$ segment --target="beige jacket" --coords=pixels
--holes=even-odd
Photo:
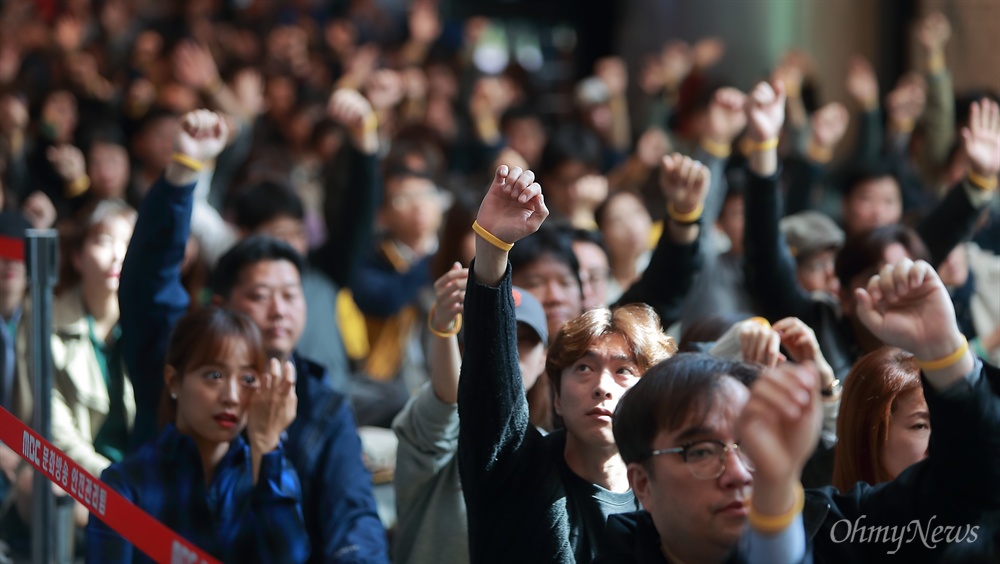
[[[80,290],[76,288],[57,297],[53,300],[53,323],[52,348],[54,382],[52,393],[52,427],[53,443],[88,471],[97,477],[111,462],[94,450],[93,441],[109,413],[110,401],[94,348],[91,342]],[[128,428],[134,424],[136,406],[131,383],[126,373],[124,381],[124,403]]]

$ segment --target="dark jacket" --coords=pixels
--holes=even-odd
[[[816,563],[865,562],[925,562],[954,561],[948,554],[988,552],[993,531],[983,527],[984,519],[1000,510],[1000,368],[977,363],[978,379],[973,385],[963,380],[941,394],[924,382],[923,389],[930,413],[932,430],[928,458],[910,467],[892,481],[873,486],[861,482],[843,495],[831,487],[807,491],[803,518],[809,549]],[[954,528],[941,530],[936,543],[932,534],[937,526]],[[853,540],[844,537],[855,533]],[[926,535],[926,545],[920,531]]]
[[[383,528],[377,514],[371,487],[371,476],[362,463],[360,442],[350,407],[344,396],[330,388],[324,368],[294,354],[293,358],[298,374],[296,389],[298,400],[296,420],[289,428],[286,455],[293,463],[302,483],[304,516],[313,549],[311,562],[387,562],[387,550]],[[163,383],[163,364],[170,333],[177,320],[187,311],[190,300],[180,280],[180,267],[189,231],[194,185],[173,186],[161,178],[152,187],[141,205],[136,226],[123,267],[119,296],[125,361],[135,389],[137,413],[132,442],[133,450],[153,437],[157,431],[156,415]]]

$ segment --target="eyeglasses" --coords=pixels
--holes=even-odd
[[[665,454],[681,454],[688,468],[695,478],[705,480],[718,478],[725,472],[727,455],[730,450],[734,451],[742,464],[751,472],[756,469],[743,450],[736,444],[727,445],[721,441],[715,440],[705,440],[679,447],[655,450],[649,453],[649,457]]]

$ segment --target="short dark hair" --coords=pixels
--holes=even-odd
[[[610,256],[603,236],[600,231],[575,228],[570,230],[570,234],[572,242],[580,242],[593,244],[600,248],[606,257],[610,260]]]
[[[511,250],[508,255],[512,270],[515,274],[518,269],[547,256],[567,266],[573,274],[582,289],[582,283],[579,272],[579,263],[572,247],[572,239],[567,229],[548,223],[543,223],[541,227],[533,234],[521,240]]]
[[[304,260],[301,255],[285,242],[266,235],[254,235],[241,241],[221,257],[212,274],[209,286],[215,294],[227,299],[237,284],[244,269],[248,266],[264,261],[287,261],[293,264],[301,276],[305,268]]]
[[[901,244],[913,260],[929,260],[930,256],[924,243],[916,232],[905,226],[898,224],[892,224],[854,235],[848,238],[836,258],[835,271],[843,290],[851,290],[851,281],[856,277],[863,274],[874,275],[883,260],[885,249],[893,243]]]
[[[289,217],[299,220],[303,220],[305,215],[302,200],[289,186],[273,181],[265,181],[247,187],[239,193],[233,205],[234,223],[238,226],[252,232],[268,222],[281,217]]]
[[[544,122],[538,112],[528,105],[513,106],[504,112],[500,121],[500,128],[504,129],[509,126],[512,122],[520,120],[533,120],[537,121],[544,126]]]
[[[593,169],[600,170],[602,163],[602,150],[600,140],[596,133],[580,124],[572,122],[560,126],[554,131],[545,146],[542,157],[542,165],[540,171],[542,176],[550,174],[558,167],[567,162],[575,161],[580,162]]]
[[[759,368],[746,363],[726,360],[701,353],[680,353],[648,370],[633,388],[626,392],[618,405],[613,418],[613,431],[620,455],[625,463],[641,462],[648,459],[653,442],[660,431],[672,432],[678,429],[692,417],[704,419],[716,403],[716,393],[724,376],[728,376],[749,387],[759,374]]]
[[[899,184],[899,180],[897,170],[890,164],[879,162],[869,162],[854,167],[850,169],[845,173],[843,185],[843,197],[848,198],[856,191],[861,184],[871,181],[884,178],[891,178]]]

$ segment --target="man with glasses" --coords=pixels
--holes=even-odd
[[[743,531],[748,513],[753,467],[739,446],[740,437],[735,436],[736,424],[743,406],[749,397],[749,387],[759,370],[749,364],[729,361],[702,354],[681,354],[654,367],[622,398],[614,417],[614,433],[619,452],[628,469],[628,479],[643,511],[610,516],[608,521],[603,552],[596,562],[722,562],[729,558]]]

